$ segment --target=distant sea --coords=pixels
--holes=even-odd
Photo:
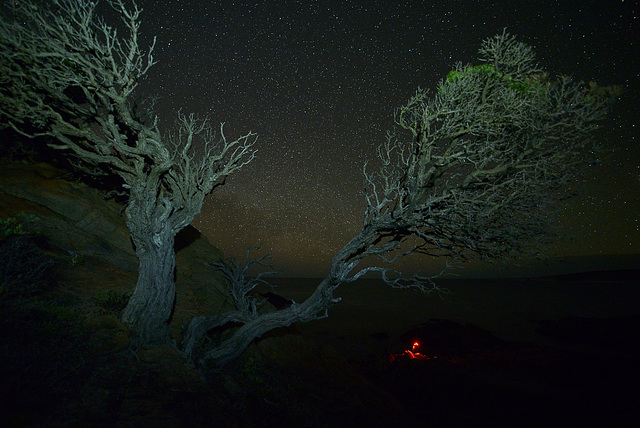
[[[629,316],[640,316],[640,282],[628,272],[621,276],[627,280],[615,279],[615,273],[609,272],[610,280],[605,273],[590,279],[577,275],[561,276],[533,279],[442,279],[437,284],[448,292],[425,294],[415,290],[393,289],[378,279],[366,279],[343,285],[334,294],[343,299],[329,310],[329,318],[307,323],[300,329],[310,334],[336,336],[366,336],[376,333],[383,333],[395,337],[430,319],[446,319],[465,324],[469,323],[490,331],[504,340],[525,341],[543,340],[535,333],[536,321],[545,320],[555,320],[572,317],[603,318]],[[274,291],[283,297],[300,302],[310,295],[321,280],[309,279],[280,278],[271,281],[278,286]]]

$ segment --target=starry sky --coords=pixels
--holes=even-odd
[[[639,50],[640,7],[633,1],[456,1],[303,1],[269,0],[265,1],[137,0],[143,11],[143,42],[156,35],[156,64],[142,83],[142,92],[161,97],[157,109],[163,128],[170,128],[178,109],[208,117],[216,124],[224,121],[227,137],[237,137],[251,130],[259,135],[256,160],[228,178],[226,184],[209,196],[194,225],[227,255],[243,256],[247,246],[261,244],[287,276],[325,276],[332,255],[360,230],[364,206],[362,166],[368,160],[375,160],[375,151],[393,125],[393,110],[403,104],[419,86],[433,88],[457,61],[476,63],[476,52],[482,40],[505,29],[535,48],[541,65],[553,74],[570,74],[580,80],[625,86],[625,92],[606,123],[601,138],[616,151],[609,159],[590,169],[581,185],[585,195],[567,205],[561,218],[568,237],[555,247],[551,256],[593,256],[640,253],[640,164],[640,115],[635,101],[640,97]],[[440,261],[410,258],[402,267],[428,273],[438,268]]]

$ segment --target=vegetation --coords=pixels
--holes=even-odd
[[[570,185],[596,147],[594,136],[618,90],[577,82],[567,76],[551,77],[536,63],[533,49],[505,32],[482,42],[477,65],[457,65],[439,84],[435,93],[420,89],[395,113],[397,127],[378,148],[380,169],[372,172],[365,164],[366,204],[361,231],[333,257],[328,274],[309,298],[276,311],[259,312],[254,283],[245,278],[246,269],[234,263],[222,266],[236,310],[192,319],[182,341],[185,355],[192,358],[209,330],[232,324],[238,328],[221,343],[204,352],[203,360],[222,365],[239,356],[253,340],[274,328],[328,316],[328,308],[339,300],[332,295],[337,286],[377,271],[390,286],[431,291],[437,288],[429,277],[404,278],[393,271],[390,264],[411,253],[451,259],[505,260],[540,251],[555,238],[553,207],[573,193]],[[251,132],[231,142],[224,136],[222,124],[217,134],[207,121],[178,111],[176,130],[162,133],[152,109],[141,109],[134,99],[138,84],[154,64],[155,40],[146,51],[139,45],[140,10],[134,2],[129,8],[122,0],[109,0],[126,30],[118,32],[95,14],[96,3],[77,0],[53,0],[44,7],[29,1],[7,3],[8,14],[0,20],[0,118],[14,131],[30,138],[47,137],[49,146],[66,154],[86,173],[115,176],[126,199],[125,219],[140,262],[138,280],[121,318],[131,328],[137,346],[172,343],[168,323],[175,304],[175,237],[200,211],[205,198],[232,173],[253,160],[255,135]],[[374,259],[373,267],[360,267],[364,259]],[[8,249],[7,255],[27,250]]]
[[[379,272],[390,286],[404,288],[417,288],[427,293],[438,289],[430,277],[405,278],[394,273],[389,265],[411,253],[462,260],[506,261],[523,255],[539,253],[555,239],[553,208],[573,193],[570,184],[588,162],[597,145],[594,136],[606,114],[611,101],[619,92],[618,87],[604,88],[575,81],[563,75],[552,80],[538,65],[532,48],[504,32],[484,41],[479,51],[480,65],[458,65],[439,84],[435,95],[421,89],[396,111],[397,132],[390,132],[378,151],[381,168],[376,172],[364,171],[367,186],[366,207],[361,231],[334,256],[327,276],[306,300],[281,310],[252,317],[239,317],[237,312],[192,319],[183,344],[186,354],[190,356],[208,329],[232,321],[242,324],[230,338],[207,352],[202,360],[223,363],[238,356],[254,339],[274,328],[328,316],[328,308],[339,300],[333,297],[334,290],[342,283],[354,281],[368,272]],[[379,260],[373,267],[357,268],[365,258]],[[241,296],[246,289],[242,280],[231,280]],[[400,131],[407,131],[407,138],[398,137]]]
[[[125,309],[128,302],[131,296],[128,292],[117,291],[110,289],[104,289],[97,294],[95,298],[97,305],[105,309],[118,315]]]
[[[205,197],[221,184],[228,175],[253,160],[254,133],[249,133],[231,142],[224,136],[222,124],[217,134],[207,120],[199,120],[192,114],[178,112],[176,130],[161,133],[157,117],[151,109],[143,109],[135,101],[135,93],[141,80],[155,63],[153,56],[155,42],[145,51],[139,44],[140,10],[134,2],[129,8],[123,0],[109,0],[110,4],[122,20],[124,31],[118,31],[96,15],[96,3],[77,0],[53,0],[44,6],[31,1],[7,2],[0,26],[0,119],[17,133],[30,138],[46,137],[49,146],[65,153],[80,170],[88,174],[117,177],[118,191],[126,195],[125,218],[140,262],[138,279],[123,316],[140,345],[171,342],[168,325],[175,299],[174,269],[175,265],[174,241],[177,233],[189,224],[200,211]]]

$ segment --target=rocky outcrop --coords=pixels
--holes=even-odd
[[[85,266],[86,274],[82,275],[81,269],[66,274],[74,276],[74,280],[81,278],[87,287],[105,287],[105,283],[91,284],[90,275],[107,280],[111,285],[124,290],[131,290],[135,282],[138,262],[123,216],[124,206],[112,200],[106,200],[104,192],[72,179],[69,173],[47,164],[5,163],[0,166],[0,219],[27,215],[29,226],[46,237],[49,242],[67,254],[70,264],[77,260],[94,260]],[[172,325],[179,330],[180,324],[193,316],[220,311],[223,299],[219,277],[210,266],[223,257],[222,252],[210,244],[206,238],[192,226],[188,226],[176,236],[176,277],[178,300]],[[126,280],[128,284],[114,284]]]
[[[38,232],[45,236],[58,247],[64,249],[71,255],[96,258],[127,270],[134,270],[137,266],[137,259],[123,217],[123,206],[113,201],[105,200],[103,193],[84,184],[71,180],[68,173],[46,164],[33,164],[11,163],[0,165],[0,218],[13,217],[22,214],[34,216]]]

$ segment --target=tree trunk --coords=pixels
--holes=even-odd
[[[132,295],[127,306],[124,311],[122,319],[131,329],[133,343],[140,345],[150,345],[166,343],[171,339],[168,323],[174,306],[175,292],[174,271],[175,267],[174,236],[169,236],[164,239],[149,240],[144,246],[150,248],[142,251],[138,250],[141,246],[136,243],[139,260],[139,270],[138,279]]]
[[[339,299],[334,299],[332,293],[337,285],[331,278],[325,278],[310,297],[300,304],[294,304],[287,308],[264,314],[246,323],[233,333],[231,338],[227,339],[217,347],[206,354],[203,359],[212,361],[217,365],[222,366],[242,354],[253,340],[260,337],[267,332],[280,327],[285,327],[297,322],[305,322],[326,317],[326,310]],[[204,323],[204,319],[199,321]]]
[[[367,248],[379,237],[378,229],[371,227],[366,227],[358,236],[354,238],[334,256],[330,271],[330,275],[317,286],[312,295],[299,304],[294,303],[290,307],[261,315],[253,319],[245,320],[235,317],[235,313],[223,314],[223,316],[208,317],[206,316],[194,318],[189,326],[183,342],[183,349],[188,358],[193,358],[194,350],[204,335],[210,329],[232,320],[243,323],[230,337],[215,348],[207,352],[200,363],[211,361],[217,365],[222,366],[239,356],[250,344],[254,340],[269,331],[281,327],[285,327],[297,322],[305,322],[326,317],[330,306],[341,299],[333,297],[333,291],[342,283],[346,281],[349,274],[359,262]]]
[[[132,295],[122,315],[123,322],[129,326],[132,336],[132,342],[137,345],[158,345],[171,341],[171,335],[168,324],[173,310],[175,298],[175,284],[174,280],[175,264],[175,252],[174,247],[175,233],[168,218],[172,207],[167,203],[157,204],[152,192],[133,191],[126,211],[127,223],[139,261],[138,279]]]

